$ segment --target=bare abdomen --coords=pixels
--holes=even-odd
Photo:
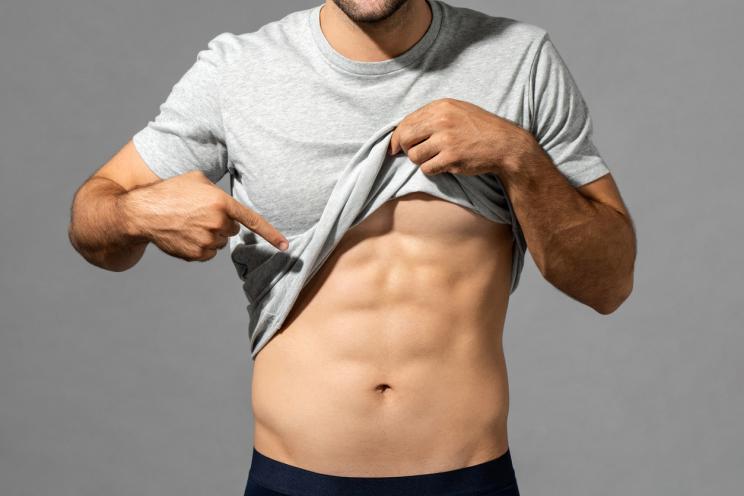
[[[423,193],[414,193],[388,202],[347,233],[331,256],[304,289],[279,333],[257,354],[253,372],[254,445],[261,453],[286,463],[322,473],[351,476],[395,476],[451,470],[495,458],[507,449],[508,382],[501,342],[511,273],[511,226],[493,223],[469,210]]]

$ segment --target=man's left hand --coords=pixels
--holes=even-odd
[[[447,172],[470,176],[490,172],[510,172],[516,169],[522,156],[530,151],[535,144],[532,134],[512,122],[469,102],[450,98],[443,98],[431,102],[409,114],[399,122],[391,137],[389,152],[395,154],[402,150],[407,154],[410,160],[418,165],[425,174],[432,175]]]

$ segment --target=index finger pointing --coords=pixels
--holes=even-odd
[[[288,246],[288,240],[273,226],[259,214],[244,205],[231,196],[226,194],[226,212],[228,216],[244,225],[245,227],[258,234],[267,241],[281,250],[286,250]]]

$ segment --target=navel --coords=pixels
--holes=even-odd
[[[391,389],[391,386],[389,384],[381,383],[383,384],[378,384],[375,388],[375,390],[381,393],[384,393],[390,389]]]

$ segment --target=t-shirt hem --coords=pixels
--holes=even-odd
[[[566,178],[571,185],[575,187],[579,187],[587,184],[611,172],[605,163],[601,161],[593,161],[591,162],[569,162],[556,166],[559,170]]]

